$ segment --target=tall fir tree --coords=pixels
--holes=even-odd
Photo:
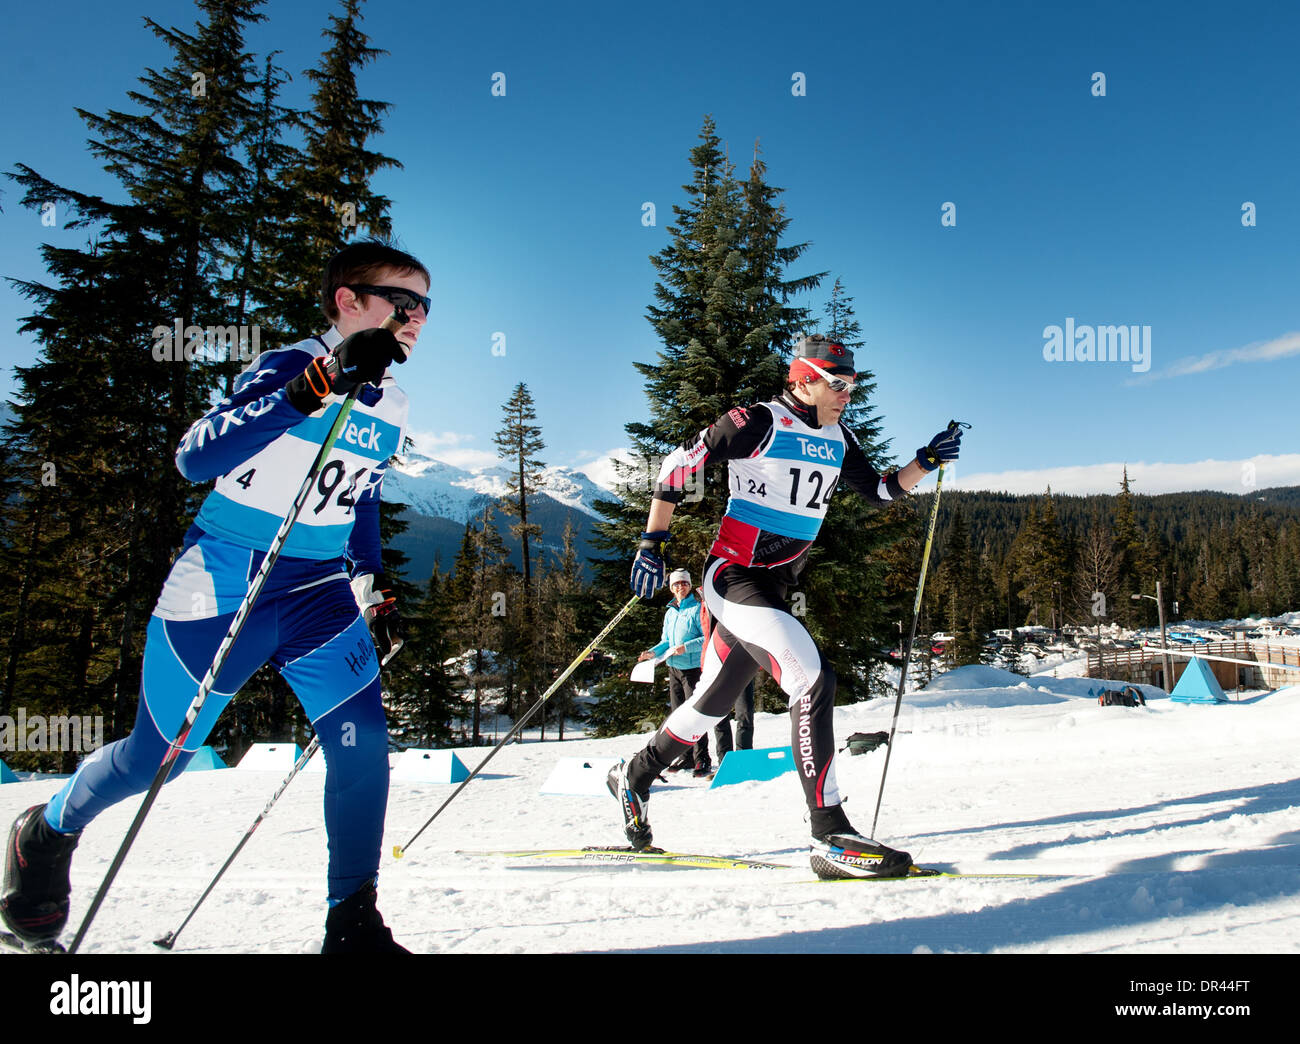
[[[1129,596],[1133,593],[1155,593],[1143,590],[1145,568],[1144,537],[1135,515],[1130,481],[1125,466],[1120,484],[1120,493],[1114,504],[1113,522],[1118,586],[1123,593],[1119,601],[1117,615],[1125,627],[1148,625],[1151,614],[1144,607],[1149,604],[1145,599],[1135,601]]]
[[[199,23],[189,33],[145,19],[147,27],[170,49],[171,61],[161,71],[147,70],[130,96],[138,112],[79,113],[93,135],[89,149],[121,186],[122,199],[113,201],[57,184],[22,163],[9,176],[24,188],[23,205],[63,213],[65,227],[94,230],[85,250],[47,246],[41,251],[52,282],[15,281],[38,310],[20,326],[41,345],[37,364],[19,369],[18,419],[9,432],[11,448],[26,466],[52,464],[56,482],[26,491],[19,512],[40,505],[42,525],[28,527],[27,601],[7,659],[15,694],[45,691],[77,704],[77,713],[106,712],[112,736],[129,728],[136,693],[144,621],[200,492],[157,456],[159,447],[174,447],[219,382],[222,363],[210,349],[171,343],[173,326],[228,327],[232,309],[218,285],[223,266],[245,237],[239,200],[249,184],[239,151],[254,121],[257,84],[253,59],[242,43],[247,27],[261,20],[259,0],[201,0]]]
[[[399,747],[435,747],[449,744],[459,739],[454,724],[462,708],[444,664],[454,654],[450,641],[453,611],[449,596],[450,578],[442,575],[436,561],[428,582],[419,597],[405,603],[403,614],[406,632],[405,646],[390,664],[401,662],[401,670],[388,672],[385,689],[390,733]]]
[[[889,573],[901,566],[910,577],[918,569],[899,561],[894,553],[916,522],[912,514],[898,506],[884,511],[846,490],[833,499],[810,557],[802,587],[807,611],[804,622],[835,664],[838,679],[836,700],[849,703],[883,693],[888,686],[880,669],[894,640],[897,620],[911,608],[908,588],[889,583]],[[871,464],[883,473],[889,467],[888,446],[873,399],[876,383],[870,369],[858,369],[856,387],[841,420],[854,434]],[[838,277],[823,310],[827,328],[824,334],[852,349],[859,368],[865,360],[865,344],[851,298]]]
[[[635,364],[645,381],[650,416],[625,426],[638,463],[620,468],[622,501],[597,504],[610,521],[597,527],[596,546],[612,556],[598,565],[600,603],[610,615],[627,599],[627,564],[645,519],[660,459],[734,406],[767,400],[780,392],[792,339],[807,320],[807,310],[790,305],[791,298],[816,286],[821,274],[791,278],[786,273],[809,245],[781,243],[789,221],[757,151],[746,182],[738,182],[712,118],[706,116],[696,145],[690,152],[691,180],[684,186],[685,202],[675,205],[668,245],[650,259],[658,277],[647,317],[662,344],[656,361]],[[725,465],[711,465],[701,487],[692,490],[675,511],[669,556],[698,574],[727,497]],[[653,643],[659,627],[652,613],[642,613],[609,644],[626,659]],[[639,705],[644,695],[619,684],[617,698]],[[618,720],[640,716],[640,706]]]
[[[546,569],[541,579],[538,649],[541,663],[553,665],[552,674],[571,663],[584,644],[580,636],[584,631],[581,625],[589,620],[591,614],[584,609],[590,602],[589,586],[584,582],[576,547],[575,530],[571,519],[566,522],[561,541],[561,551],[550,568]],[[582,664],[559,690],[550,698],[542,713],[543,736],[547,718],[553,719],[557,727],[557,739],[564,740],[566,722],[576,715],[577,707],[574,701],[579,686],[590,671]]]
[[[304,167],[298,152],[283,141],[299,121],[277,98],[286,78],[271,56],[260,62],[243,45],[246,29],[262,20],[261,0],[198,0],[199,21],[190,31],[144,22],[170,53],[165,67],[147,70],[130,96],[134,111],[79,112],[91,132],[90,151],[122,187],[118,199],[78,192],[20,163],[8,176],[23,188],[23,204],[62,216],[64,227],[91,232],[85,248],[43,247],[48,278],[15,283],[36,308],[21,327],[41,345],[38,361],[19,371],[18,417],[6,432],[6,464],[22,490],[2,506],[8,531],[22,535],[0,550],[20,592],[15,604],[0,610],[0,634],[5,637],[5,696],[45,710],[106,714],[109,735],[122,735],[133,718],[145,624],[156,593],[206,488],[183,481],[169,458],[189,424],[226,390],[239,363],[228,349],[254,347],[231,332],[300,333],[319,327],[316,299],[322,249],[294,273],[311,270],[309,287],[292,296],[311,316],[286,322],[279,278],[289,272],[300,238],[287,233],[290,201],[304,197],[286,173]],[[343,18],[334,20],[339,67],[371,58],[355,25],[359,7],[345,2]],[[344,126],[342,90],[320,91],[314,127]],[[299,724],[293,703],[284,719],[280,692],[264,692],[269,709],[244,716]],[[347,186],[366,213],[365,184],[353,176]],[[369,168],[353,163],[353,171],[381,169],[385,158],[368,155]]]
[[[251,117],[250,133],[245,143],[245,185],[234,205],[239,209],[242,240],[229,255],[229,274],[221,283],[223,295],[233,303],[233,322],[256,333],[252,342],[241,342],[239,357],[228,360],[225,367],[224,394],[229,395],[243,361],[259,351],[299,339],[304,331],[287,328],[272,304],[279,295],[273,288],[281,245],[279,227],[273,216],[289,211],[287,189],[277,180],[276,173],[294,165],[301,155],[284,137],[302,127],[301,114],[279,103],[280,88],[291,79],[274,61],[280,51],[272,51],[264,60],[258,96]]]
[[[448,588],[449,603],[453,606],[451,628],[456,650],[463,660],[467,686],[471,692],[471,744],[477,746],[482,740],[484,702],[490,690],[499,691],[506,678],[505,650],[510,646],[506,627],[513,570],[494,520],[495,509],[489,502],[478,520],[470,520],[467,524]]]
[[[520,668],[519,675],[527,691],[536,693],[538,664],[543,661],[538,650],[537,616],[532,551],[534,542],[542,536],[542,527],[528,520],[530,498],[535,498],[541,485],[544,464],[539,455],[545,448],[536,414],[534,401],[525,384],[519,383],[503,407],[503,424],[493,438],[507,471],[505,496],[501,500],[502,510],[517,520],[509,529],[520,542],[522,571],[521,580],[521,601],[517,627]]]
[[[1013,546],[1016,563],[1016,579],[1022,583],[1022,595],[1032,608],[1033,623],[1043,626],[1059,627],[1063,593],[1068,593],[1069,570],[1066,548],[1049,486],[1037,510],[1031,512]]]
[[[370,46],[368,37],[362,29],[361,0],[341,0],[339,13],[332,14],[322,34],[328,44],[317,67],[304,73],[313,85],[310,108],[302,117],[305,140],[300,150],[284,155],[276,179],[283,189],[277,196],[276,226],[280,233],[267,271],[274,296],[272,305],[281,327],[300,338],[320,325],[319,287],[322,263],[359,233],[381,238],[391,237],[390,200],[373,189],[372,179],[383,170],[402,168],[397,160],[367,146],[382,130],[384,116],[391,104],[362,97],[357,78],[364,68],[388,52]]]

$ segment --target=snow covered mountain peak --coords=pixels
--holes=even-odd
[[[509,469],[503,465],[464,469],[418,452],[411,452],[401,456],[390,468],[384,482],[383,493],[385,501],[404,504],[419,513],[446,518],[463,523],[481,510],[482,497],[500,498],[506,495]],[[613,494],[580,471],[562,466],[544,468],[540,491],[555,501],[596,518],[601,517],[593,505],[597,500],[614,498]]]

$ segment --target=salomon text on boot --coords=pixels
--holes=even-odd
[[[839,805],[812,811],[812,840],[810,848],[810,860],[813,871],[823,880],[846,880],[860,878],[906,876],[913,862],[909,853],[892,849],[856,832]]]

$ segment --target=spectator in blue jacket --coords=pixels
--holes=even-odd
[[[679,569],[670,574],[669,583],[674,599],[665,612],[660,644],[641,653],[639,660],[665,657],[669,672],[669,699],[672,710],[692,698],[695,686],[701,675],[701,659],[704,641],[701,619],[701,602],[691,589],[691,576],[687,569]],[[689,753],[669,770],[691,768],[697,777],[707,776],[712,772],[707,733],[701,736]]]

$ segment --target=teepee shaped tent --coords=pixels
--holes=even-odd
[[[186,767],[185,771],[201,771],[223,769],[227,767],[225,763],[211,745],[203,745],[196,751],[194,756]]]
[[[1224,692],[1204,659],[1195,656],[1189,662],[1170,696],[1173,701],[1186,703],[1211,703],[1228,702]]]
[[[0,759],[0,783],[18,782],[18,776]]]

